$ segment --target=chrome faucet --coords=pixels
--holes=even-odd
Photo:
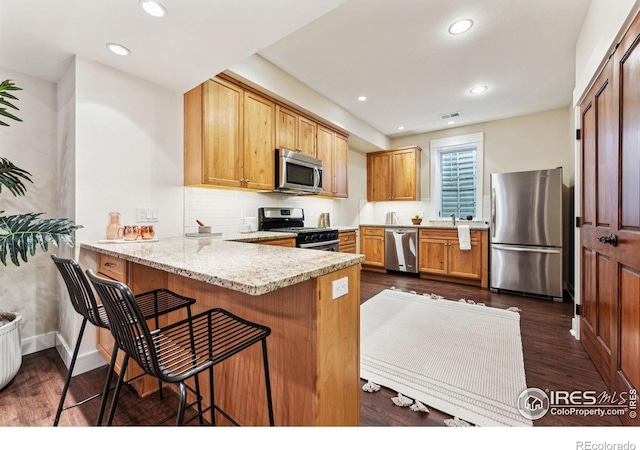
[[[454,227],[456,224],[456,220],[455,213],[451,213],[450,216],[452,220],[453,224]]]

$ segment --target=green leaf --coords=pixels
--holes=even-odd
[[[74,231],[82,227],[67,219],[38,219],[43,213],[28,213],[24,214],[0,217],[0,262],[6,266],[8,257],[14,265],[19,266],[21,260],[26,263],[29,255],[34,256],[39,248],[44,252],[48,251],[50,243],[59,248],[61,242],[73,247],[72,235]]]
[[[2,186],[4,186],[15,196],[25,195],[26,191],[26,187],[24,181],[32,182],[30,173],[16,166],[7,159],[0,157],[0,194],[2,191]]]

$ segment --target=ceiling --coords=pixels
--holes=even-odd
[[[160,0],[170,13],[163,19],[154,19],[142,12],[136,0],[0,0],[0,67],[57,82],[75,54],[93,60],[181,92],[257,53],[389,137],[417,133],[521,115],[568,106],[571,101],[574,82],[575,44],[591,0]],[[446,31],[451,23],[460,18],[471,18],[475,25],[465,34],[454,36]],[[104,44],[117,41],[133,51],[126,59],[109,53]],[[459,111],[460,115],[451,126],[440,115]],[[471,95],[468,90],[477,85],[489,87],[483,95]],[[356,98],[361,94],[368,97],[363,103]]]

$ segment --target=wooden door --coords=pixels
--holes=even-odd
[[[416,200],[416,150],[412,149],[393,151],[391,157],[392,162],[391,189],[391,200]]]
[[[243,166],[244,186],[251,189],[274,190],[275,170],[275,140],[274,133],[275,103],[259,95],[245,91],[244,100],[244,131]]]
[[[203,115],[203,183],[231,187],[241,187],[242,169],[242,161],[241,154],[243,143],[243,90],[239,87],[220,79],[208,80],[204,85]]]
[[[612,161],[618,165],[610,171],[610,176],[614,178],[612,198],[615,200],[610,229],[617,236],[618,246],[614,248],[615,273],[613,278],[615,301],[619,308],[617,327],[617,349],[613,388],[621,392],[640,389],[640,133],[640,16],[638,16],[621,42],[614,56],[614,76],[617,95],[614,104],[614,111],[619,111],[619,134],[616,140],[619,145],[618,153]],[[622,419],[625,424],[640,425],[640,420],[627,414]]]
[[[613,93],[612,64],[608,63],[581,105],[582,180],[581,233],[581,290],[582,294],[581,319],[581,339],[586,350],[607,384],[611,383],[615,352],[616,306],[614,296],[614,247],[598,240],[601,236],[606,236],[613,231],[612,224],[615,220],[615,189],[614,182],[617,178],[617,153],[615,137],[616,121],[613,108]]]
[[[448,247],[449,241],[445,239],[435,238],[423,238],[419,240],[419,252],[420,266],[419,271],[432,274],[447,275],[448,273]]]
[[[334,167],[334,196],[338,197],[347,198],[348,196],[348,138],[339,134],[335,134]]]
[[[276,105],[276,137],[275,148],[282,148],[290,150],[295,150],[298,146],[298,115],[294,112],[279,105]]]
[[[303,153],[313,157],[317,157],[317,123],[303,116],[299,115],[297,128],[298,130],[298,148]]]
[[[449,260],[448,274],[457,277],[472,279],[481,279],[482,271],[482,249],[479,241],[475,240],[471,240],[471,250],[461,250],[460,245],[458,240],[449,241],[448,254]]]
[[[323,162],[322,190],[321,194],[328,195],[332,195],[335,190],[334,181],[334,159],[335,133],[331,130],[320,125],[319,124],[317,132],[317,158]]]
[[[390,153],[386,152],[367,154],[367,197],[368,201],[386,201],[391,199],[391,188],[390,184],[391,170],[391,158]]]

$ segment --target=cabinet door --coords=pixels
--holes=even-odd
[[[474,279],[481,279],[482,248],[478,241],[471,241],[471,250],[466,251],[460,250],[460,246],[458,241],[449,241],[449,262],[448,273],[453,276]]]
[[[448,266],[448,241],[446,240],[434,238],[424,238],[419,241],[420,246],[419,251],[420,266],[419,271],[428,273],[446,275]]]
[[[391,199],[391,191],[390,180],[391,174],[390,170],[391,164],[391,154],[385,153],[367,154],[367,197],[368,201],[386,201]]]
[[[391,200],[417,200],[416,183],[417,183],[416,170],[416,150],[412,149],[402,150],[391,152]]]
[[[275,145],[274,130],[275,104],[269,100],[251,92],[244,92],[244,147],[243,151],[244,187],[252,189],[272,190],[274,186],[274,167]]]
[[[298,135],[297,143],[298,147],[303,153],[313,157],[317,157],[317,123],[303,116],[298,116],[298,125],[297,127]]]
[[[298,149],[298,114],[278,105],[276,107],[276,137],[275,148],[282,148],[292,150]]]
[[[322,181],[323,189],[321,194],[328,195],[333,195],[335,190],[334,183],[334,159],[335,133],[331,130],[320,125],[319,124],[317,134],[317,158],[323,162],[323,172]]]
[[[361,251],[365,256],[365,260],[363,264],[374,266],[385,267],[384,254],[384,237],[382,236],[363,235],[361,239]]]
[[[348,196],[348,138],[339,134],[335,134],[335,141],[334,164],[334,196],[338,197],[347,198]]]
[[[243,143],[243,90],[239,87],[218,79],[205,82],[203,106],[203,183],[232,187],[241,187],[242,169],[241,151]]]

